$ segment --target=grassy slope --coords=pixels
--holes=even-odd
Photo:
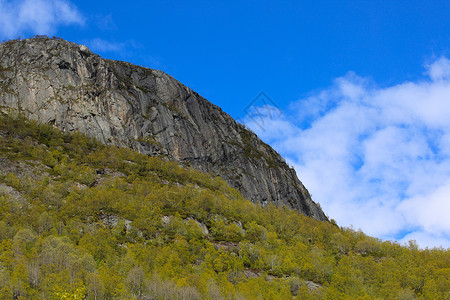
[[[19,118],[0,116],[0,298],[93,299],[288,299],[390,299],[446,299],[450,298],[450,252],[443,249],[419,250],[413,242],[406,246],[380,241],[356,231],[306,217],[297,212],[271,206],[262,208],[249,202],[222,180],[207,174],[179,167],[176,163],[142,155],[127,149],[104,146],[77,133],[68,136],[48,126]]]

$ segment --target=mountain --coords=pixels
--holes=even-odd
[[[61,40],[40,37],[31,39],[9,41],[0,44],[0,108],[5,112],[20,112],[26,117],[45,124],[51,124],[65,132],[80,131],[104,143],[133,149],[150,156],[160,156],[185,166],[220,176],[231,186],[239,190],[243,196],[264,206],[271,203],[296,209],[306,215],[319,220],[328,220],[319,205],[314,202],[307,190],[297,177],[296,172],[286,164],[282,157],[253,133],[237,122],[219,108],[173,78],[163,72],[133,65],[129,63],[104,59],[93,53],[85,46]]]
[[[118,110],[117,104],[128,106],[115,98],[126,95],[122,86],[107,92],[113,105],[106,105],[106,95],[88,100],[84,93],[95,89],[73,82],[62,88],[60,82],[75,75],[60,71],[58,78],[53,68],[36,67],[36,62],[47,54],[41,44],[56,42],[46,39],[1,44],[2,54],[8,46],[19,54],[29,47],[39,53],[32,57],[19,57],[20,65],[11,64],[13,57],[1,55],[1,73],[2,108],[0,112],[0,299],[240,299],[450,299],[450,251],[442,248],[420,250],[414,240],[404,245],[367,236],[359,230],[338,227],[333,221],[321,221],[282,205],[252,203],[219,176],[182,166],[175,150],[164,149],[160,135],[148,135],[144,143],[110,131],[114,128],[106,117],[66,117],[83,112],[82,105],[95,106],[83,110],[102,112],[103,116],[137,120],[132,115],[107,113],[100,109]],[[57,106],[51,98],[46,102],[31,102],[48,94],[49,89],[63,103]],[[96,139],[90,138],[76,128],[91,118],[100,123],[96,127],[87,121],[84,131]],[[198,97],[199,107],[217,107]],[[144,153],[146,143],[154,145],[155,153]],[[59,47],[81,47],[62,41],[56,41]],[[261,159],[255,155],[247,157],[253,164]],[[167,118],[174,118],[174,108],[186,106],[176,104]],[[154,103],[158,115],[167,112]],[[124,123],[123,131],[130,130],[129,124]],[[108,75],[111,81],[117,80],[116,75]],[[207,128],[219,129],[208,122]],[[38,86],[50,83],[46,90]],[[85,47],[81,51],[93,56]],[[62,111],[51,110],[52,105]],[[115,62],[103,61],[114,66]]]

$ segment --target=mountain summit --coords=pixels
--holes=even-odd
[[[319,205],[314,202],[292,168],[287,165],[282,157],[268,145],[261,141],[255,134],[236,122],[225,112],[173,78],[163,72],[133,65],[129,63],[104,59],[93,53],[85,46],[58,39],[34,38],[0,43],[0,109],[5,112],[21,112],[28,118],[51,124],[65,132],[80,131],[104,143],[133,149],[151,156],[159,155],[178,162],[183,165],[220,176],[253,202],[266,205],[271,203],[288,206],[318,220],[328,220]]]

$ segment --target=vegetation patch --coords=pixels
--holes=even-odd
[[[384,242],[348,228],[340,228],[331,222],[322,222],[305,216],[296,211],[269,205],[263,208],[249,202],[221,179],[212,175],[182,168],[176,163],[142,155],[131,150],[104,145],[79,133],[64,134],[50,126],[27,120],[20,116],[16,118],[0,115],[0,160],[31,164],[27,172],[9,171],[0,176],[0,199],[0,298],[5,299],[295,299],[448,299],[450,295],[450,252],[444,249],[419,249],[413,241],[403,246],[393,242]]]

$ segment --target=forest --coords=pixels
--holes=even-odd
[[[288,208],[269,205],[264,207],[251,203],[219,177],[184,167],[163,157],[148,157],[129,149],[104,145],[79,133],[63,133],[50,125],[42,125],[19,116],[12,117],[2,113],[0,117],[0,299],[450,299],[450,251],[442,248],[420,249],[413,240],[404,245],[371,237],[358,230],[340,227],[332,220],[328,222],[317,221]]]

